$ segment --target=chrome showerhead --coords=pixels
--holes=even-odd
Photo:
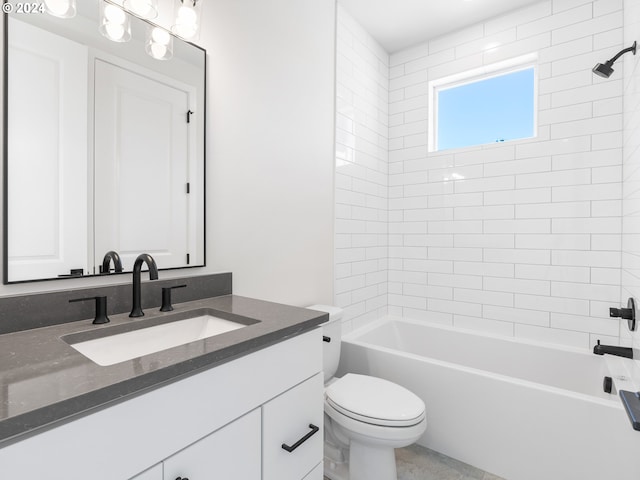
[[[594,74],[604,78],[609,78],[614,71],[612,67],[616,60],[625,53],[629,52],[633,52],[634,56],[636,53],[636,43],[634,40],[633,46],[629,47],[622,50],[617,54],[609,60],[608,60],[603,64],[599,63],[594,66],[592,70]]]

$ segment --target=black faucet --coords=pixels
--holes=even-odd
[[[605,345],[601,345],[599,340],[597,340],[597,345],[594,346],[593,351],[594,354],[601,355],[607,354],[629,358],[633,358],[633,350],[632,348],[617,346]]]
[[[123,268],[121,259],[118,253],[114,251],[109,251],[104,255],[101,271],[101,273],[106,274],[110,273],[110,264],[112,260],[114,265],[114,270],[117,274],[123,272]]]
[[[146,263],[149,269],[149,276],[150,280],[154,280],[158,279],[158,273],[157,266],[153,258],[149,254],[143,253],[136,258],[133,269],[133,303],[132,310],[129,317],[140,317],[145,315],[141,307],[141,272],[142,264]]]

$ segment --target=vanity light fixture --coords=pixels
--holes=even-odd
[[[158,4],[157,0],[124,0],[123,4],[124,8],[139,17],[148,20],[156,18],[158,15]]]
[[[108,39],[115,42],[127,42],[132,38],[130,14],[145,20],[155,19],[159,14],[158,7],[158,0],[99,0],[99,31]],[[199,33],[201,4],[201,0],[175,0],[174,23],[171,27],[171,32],[177,36],[187,40],[195,40]],[[167,30],[155,24],[151,24],[146,28],[145,45],[145,50],[151,57],[161,60],[171,59],[173,55],[173,38]],[[52,15],[63,18],[70,18],[76,15],[76,0],[44,0],[46,11]]]
[[[149,25],[146,31],[145,51],[152,57],[159,60],[167,60],[171,58],[173,54],[173,38],[168,31],[160,27],[156,27]]]
[[[73,18],[76,14],[76,0],[44,0],[45,9],[50,15],[62,18]]]
[[[194,39],[199,32],[199,28],[201,4],[196,0],[178,0],[175,5],[176,5],[174,18],[174,24],[171,29],[174,34],[185,39]]]
[[[102,0],[100,3],[100,22],[99,31],[107,38],[115,42],[125,42],[131,39],[131,33],[130,18],[124,10],[116,5]]]

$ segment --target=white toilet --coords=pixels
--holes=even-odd
[[[342,310],[336,307],[321,305],[315,305],[307,308],[329,313],[329,322],[323,324],[324,346],[323,356],[325,389],[324,400],[325,422],[324,475],[332,480],[397,480],[394,449],[412,444],[423,434],[427,426],[424,402],[410,391],[394,383],[376,377],[348,373],[340,378],[334,377],[340,359]]]

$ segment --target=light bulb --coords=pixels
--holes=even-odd
[[[119,24],[123,24],[126,19],[126,15],[124,11],[120,8],[114,5],[110,4],[106,4],[104,8],[104,16],[109,23]]]
[[[197,32],[197,26],[189,25],[183,25],[177,24],[172,27],[172,31],[178,36],[183,38],[188,39],[194,36]]]
[[[115,41],[119,41],[123,38],[125,31],[124,25],[120,23],[115,23],[109,22],[105,24],[105,30],[110,39]]]
[[[166,54],[167,52],[167,48],[165,45],[157,43],[152,43],[150,47],[152,56],[158,59],[162,59]]]
[[[99,29],[102,34],[111,41],[120,42],[125,42],[131,39],[130,21],[130,17],[123,9],[116,5],[111,4],[101,0],[100,5],[100,24]]]
[[[173,37],[164,29],[160,27],[156,27],[149,25],[146,31],[145,51],[152,57],[159,60],[168,60],[172,58],[173,54]]]
[[[171,31],[175,34],[185,39],[191,39],[197,36],[199,29],[199,7],[194,0],[181,0],[181,4],[176,5],[174,25],[172,26]]]
[[[45,0],[45,5],[48,13],[54,16],[65,18],[69,18],[75,16],[75,0]]]
[[[151,36],[154,43],[162,45],[167,45],[170,41],[171,37],[167,31],[161,28],[156,27],[152,31]]]
[[[182,5],[179,9],[177,19],[178,23],[193,25],[197,24],[197,13],[193,8],[188,6]]]
[[[155,0],[124,0],[124,7],[141,17],[147,19],[152,19],[158,16],[157,2]]]

